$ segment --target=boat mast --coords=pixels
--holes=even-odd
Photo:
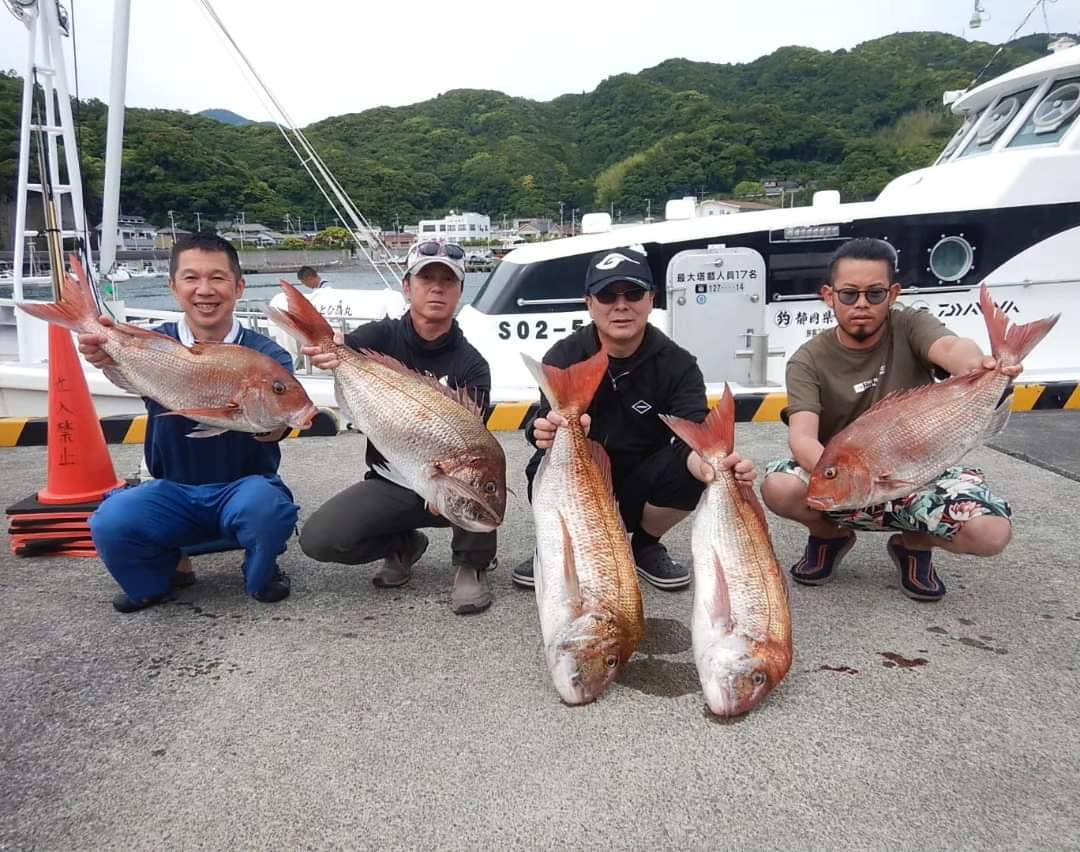
[[[125,110],[127,58],[129,36],[130,0],[115,0],[114,10],[110,86],[107,123],[107,138],[104,181],[102,223],[99,250],[99,268],[103,276],[111,276],[116,264],[116,255],[119,209],[119,192],[121,180]]]

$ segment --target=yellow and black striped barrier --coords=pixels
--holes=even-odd
[[[1014,387],[1012,410],[1016,412],[1051,410],[1080,410],[1080,382],[1054,382],[1043,384],[1019,384]],[[741,422],[779,422],[780,413],[787,403],[787,395],[783,392],[736,395],[736,421]],[[22,446],[44,446],[47,442],[47,418],[0,418],[0,448]],[[539,406],[534,402],[500,403],[487,407],[486,422],[490,431],[513,431],[522,429]],[[135,444],[144,441],[147,414],[106,417],[100,420],[106,442],[113,444]],[[343,430],[345,425],[337,411],[330,409],[321,409],[308,430],[293,430],[287,438],[333,436]],[[710,397],[709,404],[714,407],[720,397]]]
[[[30,446],[43,446],[47,445],[48,427],[48,418],[0,418],[0,448]],[[138,444],[143,442],[146,432],[147,414],[110,416],[99,419],[107,444]],[[305,430],[293,429],[287,438],[332,436],[339,433],[343,427],[338,413],[331,409],[320,409],[309,428]]]
[[[1067,409],[1080,411],[1080,382],[1056,382],[1045,384],[1019,384],[1014,387],[1012,410],[1018,412]],[[735,396],[736,422],[779,422],[782,409],[787,405],[787,395],[783,392],[740,394]],[[538,402],[500,403],[488,408],[487,425],[491,431],[517,430],[523,428],[538,407]],[[709,404],[712,408],[719,402],[719,396],[709,396]]]

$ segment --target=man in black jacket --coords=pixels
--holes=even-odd
[[[669,590],[683,589],[691,583],[687,568],[673,561],[659,538],[694,509],[706,484],[712,480],[712,468],[674,436],[657,415],[665,413],[701,423],[708,411],[704,380],[695,358],[647,321],[654,303],[654,284],[647,258],[641,248],[620,248],[598,253],[590,259],[585,282],[586,304],[593,322],[552,346],[543,358],[544,363],[564,367],[585,360],[604,346],[609,354],[608,380],[602,383],[581,422],[590,438],[602,444],[610,456],[614,488],[622,517],[629,533],[639,575],[656,587]],[[538,449],[526,467],[530,501],[533,479],[546,449],[551,446],[557,428],[567,424],[542,394],[539,409],[526,428],[526,438]],[[755,467],[732,453],[725,462],[741,480],[753,481]],[[512,580],[518,586],[533,587],[533,565],[531,560],[513,569]]]
[[[454,317],[462,293],[465,271],[463,250],[458,245],[426,240],[413,246],[409,254],[403,285],[410,310],[402,317],[362,325],[343,339],[353,349],[369,349],[392,356],[414,370],[434,376],[451,387],[464,387],[483,407],[487,403],[491,386],[490,369],[484,357],[466,340]],[[408,582],[412,567],[426,551],[429,539],[417,528],[450,526],[449,522],[429,509],[418,494],[376,474],[373,468],[389,464],[369,439],[366,458],[368,469],[364,479],[328,500],[303,526],[299,543],[306,554],[317,561],[358,564],[384,559],[372,582],[379,588],[395,588]],[[483,611],[492,603],[492,595],[486,573],[496,554],[496,532],[478,533],[453,528],[452,560],[456,570],[450,604],[457,614]],[[315,347],[303,347],[315,366],[331,371],[338,365],[338,358]]]

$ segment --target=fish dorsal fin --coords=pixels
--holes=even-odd
[[[372,361],[397,372],[417,379],[460,405],[472,414],[483,420],[484,416],[484,410],[480,405],[469,393],[466,387],[457,387],[453,388],[443,384],[437,378],[413,369],[394,357],[368,349],[359,349],[359,354]]]
[[[607,489],[610,494],[614,495],[613,481],[612,476],[610,459],[606,451],[602,445],[595,441],[587,439],[587,446],[591,457],[596,466]]]
[[[735,418],[734,399],[729,387],[725,382],[724,393],[716,407],[710,410],[703,422],[697,423],[665,414],[660,415],[661,420],[682,440],[704,459],[721,459],[731,453],[734,447],[734,428]]]
[[[582,599],[578,574],[576,568],[576,562],[573,549],[573,541],[566,521],[560,512],[558,517],[562,534],[563,544],[563,576],[566,599],[575,609],[580,609],[582,605]]]
[[[984,440],[997,434],[1004,430],[1011,414],[1012,394],[1008,393],[1002,400],[994,411],[983,432],[983,438]]]
[[[873,412],[878,413],[902,406],[934,389],[944,386],[957,386],[970,385],[975,383],[990,371],[980,367],[967,373],[950,377],[940,382],[933,382],[913,388],[896,390],[883,397],[859,417],[864,417]],[[935,390],[935,394],[943,392]]]
[[[178,345],[183,345],[173,338],[161,332],[144,328],[128,323],[114,323],[113,328],[122,334],[138,338],[164,338]]]
[[[729,631],[733,625],[731,614],[731,602],[723,565],[717,550],[713,547],[711,551],[712,557],[715,586],[712,598],[706,602],[709,617],[713,624],[722,626]]]

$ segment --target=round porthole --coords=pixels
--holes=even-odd
[[[958,236],[949,236],[943,238],[931,249],[929,262],[932,274],[941,281],[956,281],[962,278],[969,272],[973,265],[974,251],[970,244],[965,238]]]
[[[1036,134],[1041,134],[1055,131],[1080,108],[1080,84],[1074,83],[1065,83],[1046,96],[1036,109],[1032,118]]]
[[[1002,100],[985,119],[976,134],[976,143],[982,145],[993,140],[1012,120],[1020,109],[1018,97],[1012,96]]]

